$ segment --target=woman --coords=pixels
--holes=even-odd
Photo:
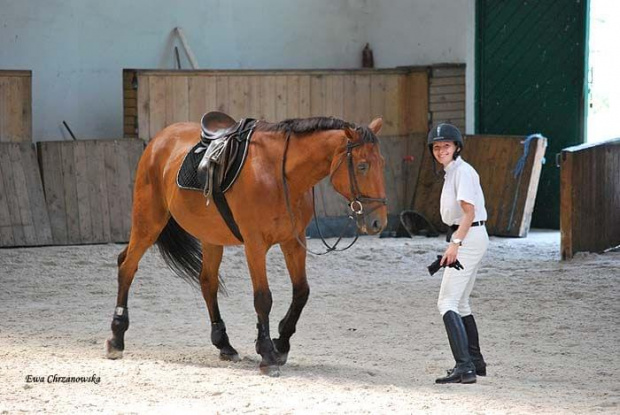
[[[450,124],[443,123],[434,127],[428,134],[428,146],[435,161],[442,165],[445,174],[440,203],[441,220],[449,226],[447,240],[449,244],[441,260],[441,265],[446,265],[437,304],[443,319],[456,366],[448,372],[447,376],[436,379],[436,383],[476,383],[476,375],[486,376],[486,364],[480,352],[477,327],[470,308],[469,299],[481,261],[488,247],[488,235],[484,224],[487,219],[484,198],[478,175],[474,168],[460,157],[463,146],[462,136],[458,128]],[[462,264],[462,269],[447,267],[458,260]]]

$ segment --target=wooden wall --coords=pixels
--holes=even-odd
[[[137,163],[145,146],[141,140],[129,139],[121,140],[93,140],[54,142],[39,142],[38,146],[42,175],[54,244],[73,244],[115,242],[127,242],[131,225],[132,191]]]
[[[380,134],[381,148],[386,160],[386,179],[390,214],[398,215],[411,201],[421,161],[420,155],[428,125],[428,102],[429,88],[427,67],[409,67],[396,69],[335,70],[229,71],[166,71],[124,70],[125,134],[136,130],[139,138],[147,141],[165,126],[178,121],[199,121],[203,114],[211,110],[223,111],[235,118],[252,117],[276,122],[288,118],[319,116],[333,116],[361,124],[368,124],[375,116],[384,116],[384,125]],[[334,191],[326,178],[317,188],[317,212],[322,216],[341,216],[346,214],[346,204],[343,198]],[[414,155],[413,161],[404,161],[406,155]]]
[[[443,122],[451,123],[464,132],[466,127],[465,112],[465,65],[438,65],[430,68],[429,110],[431,125]]]
[[[579,251],[599,252],[620,245],[620,138],[604,142],[566,148],[561,151],[561,173],[560,202],[561,210],[560,220],[561,230],[561,254],[563,259],[570,259]]]
[[[32,78],[31,71],[16,71],[0,70],[0,142],[30,142],[32,135],[32,103],[31,98]]]
[[[513,171],[524,151],[523,136],[499,136],[473,135],[465,137],[465,144],[463,152],[463,159],[470,163],[478,172],[485,197],[485,202],[488,215],[487,228],[490,235],[526,237],[528,233],[544,156],[547,140],[541,137],[533,140],[529,145],[529,152],[522,174],[515,178]],[[433,172],[431,153],[426,149],[414,198],[413,209],[423,214],[440,230],[445,231],[446,227],[441,220],[439,209],[439,200],[443,183],[443,173],[436,176]],[[437,170],[441,172],[441,167],[437,165]]]
[[[0,143],[0,247],[46,245],[52,243],[52,237],[49,218],[46,208],[39,170],[33,145],[28,142],[22,143]]]

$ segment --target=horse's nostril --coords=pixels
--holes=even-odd
[[[381,227],[380,222],[379,220],[374,220],[371,225],[371,226],[374,231],[378,231]]]

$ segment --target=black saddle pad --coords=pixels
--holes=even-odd
[[[180,188],[188,190],[204,191],[207,179],[206,172],[198,172],[198,167],[210,142],[208,141],[199,141],[186,155],[177,176],[177,184]],[[247,156],[247,150],[256,121],[253,119],[244,119],[241,123],[238,131],[228,139],[239,141],[239,147],[235,160],[231,160],[232,165],[220,186],[220,189],[213,189],[225,193],[232,185],[238,176]],[[205,147],[204,151],[196,151]]]
[[[196,152],[197,149],[205,147],[202,143],[198,142],[186,155],[177,176],[177,183],[180,188],[191,190],[203,191],[206,184],[206,173],[204,172],[198,173],[198,166],[204,155],[204,151]]]

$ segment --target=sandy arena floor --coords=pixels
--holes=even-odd
[[[210,341],[207,311],[200,293],[173,276],[154,249],[146,254],[132,288],[129,305],[131,325],[126,337],[125,359],[114,361],[104,359],[103,344],[108,335],[116,294],[116,256],[123,246],[111,245],[0,249],[0,414],[35,413],[109,414],[198,413],[257,413],[272,414],[327,413],[350,414],[413,413],[446,414],[555,414],[620,413],[620,252],[579,255],[570,262],[559,262],[559,232],[534,231],[525,239],[493,238],[472,298],[489,375],[474,385],[435,385],[433,380],[453,364],[443,325],[435,306],[441,274],[429,278],[425,268],[445,246],[441,238],[387,239],[364,237],[348,252],[308,258],[311,296],[292,341],[292,351],[279,379],[259,375],[259,356],[254,352],[255,324],[251,285],[241,247],[226,248],[222,272],[230,295],[219,300],[231,341],[243,357],[240,363],[221,362]],[[289,305],[290,285],[280,250],[276,246],[270,253],[268,267],[273,295],[272,327],[276,327]],[[47,382],[55,376],[94,377],[98,382],[77,383]],[[28,381],[28,376],[43,378],[43,383]],[[318,240],[310,243],[319,250]]]

